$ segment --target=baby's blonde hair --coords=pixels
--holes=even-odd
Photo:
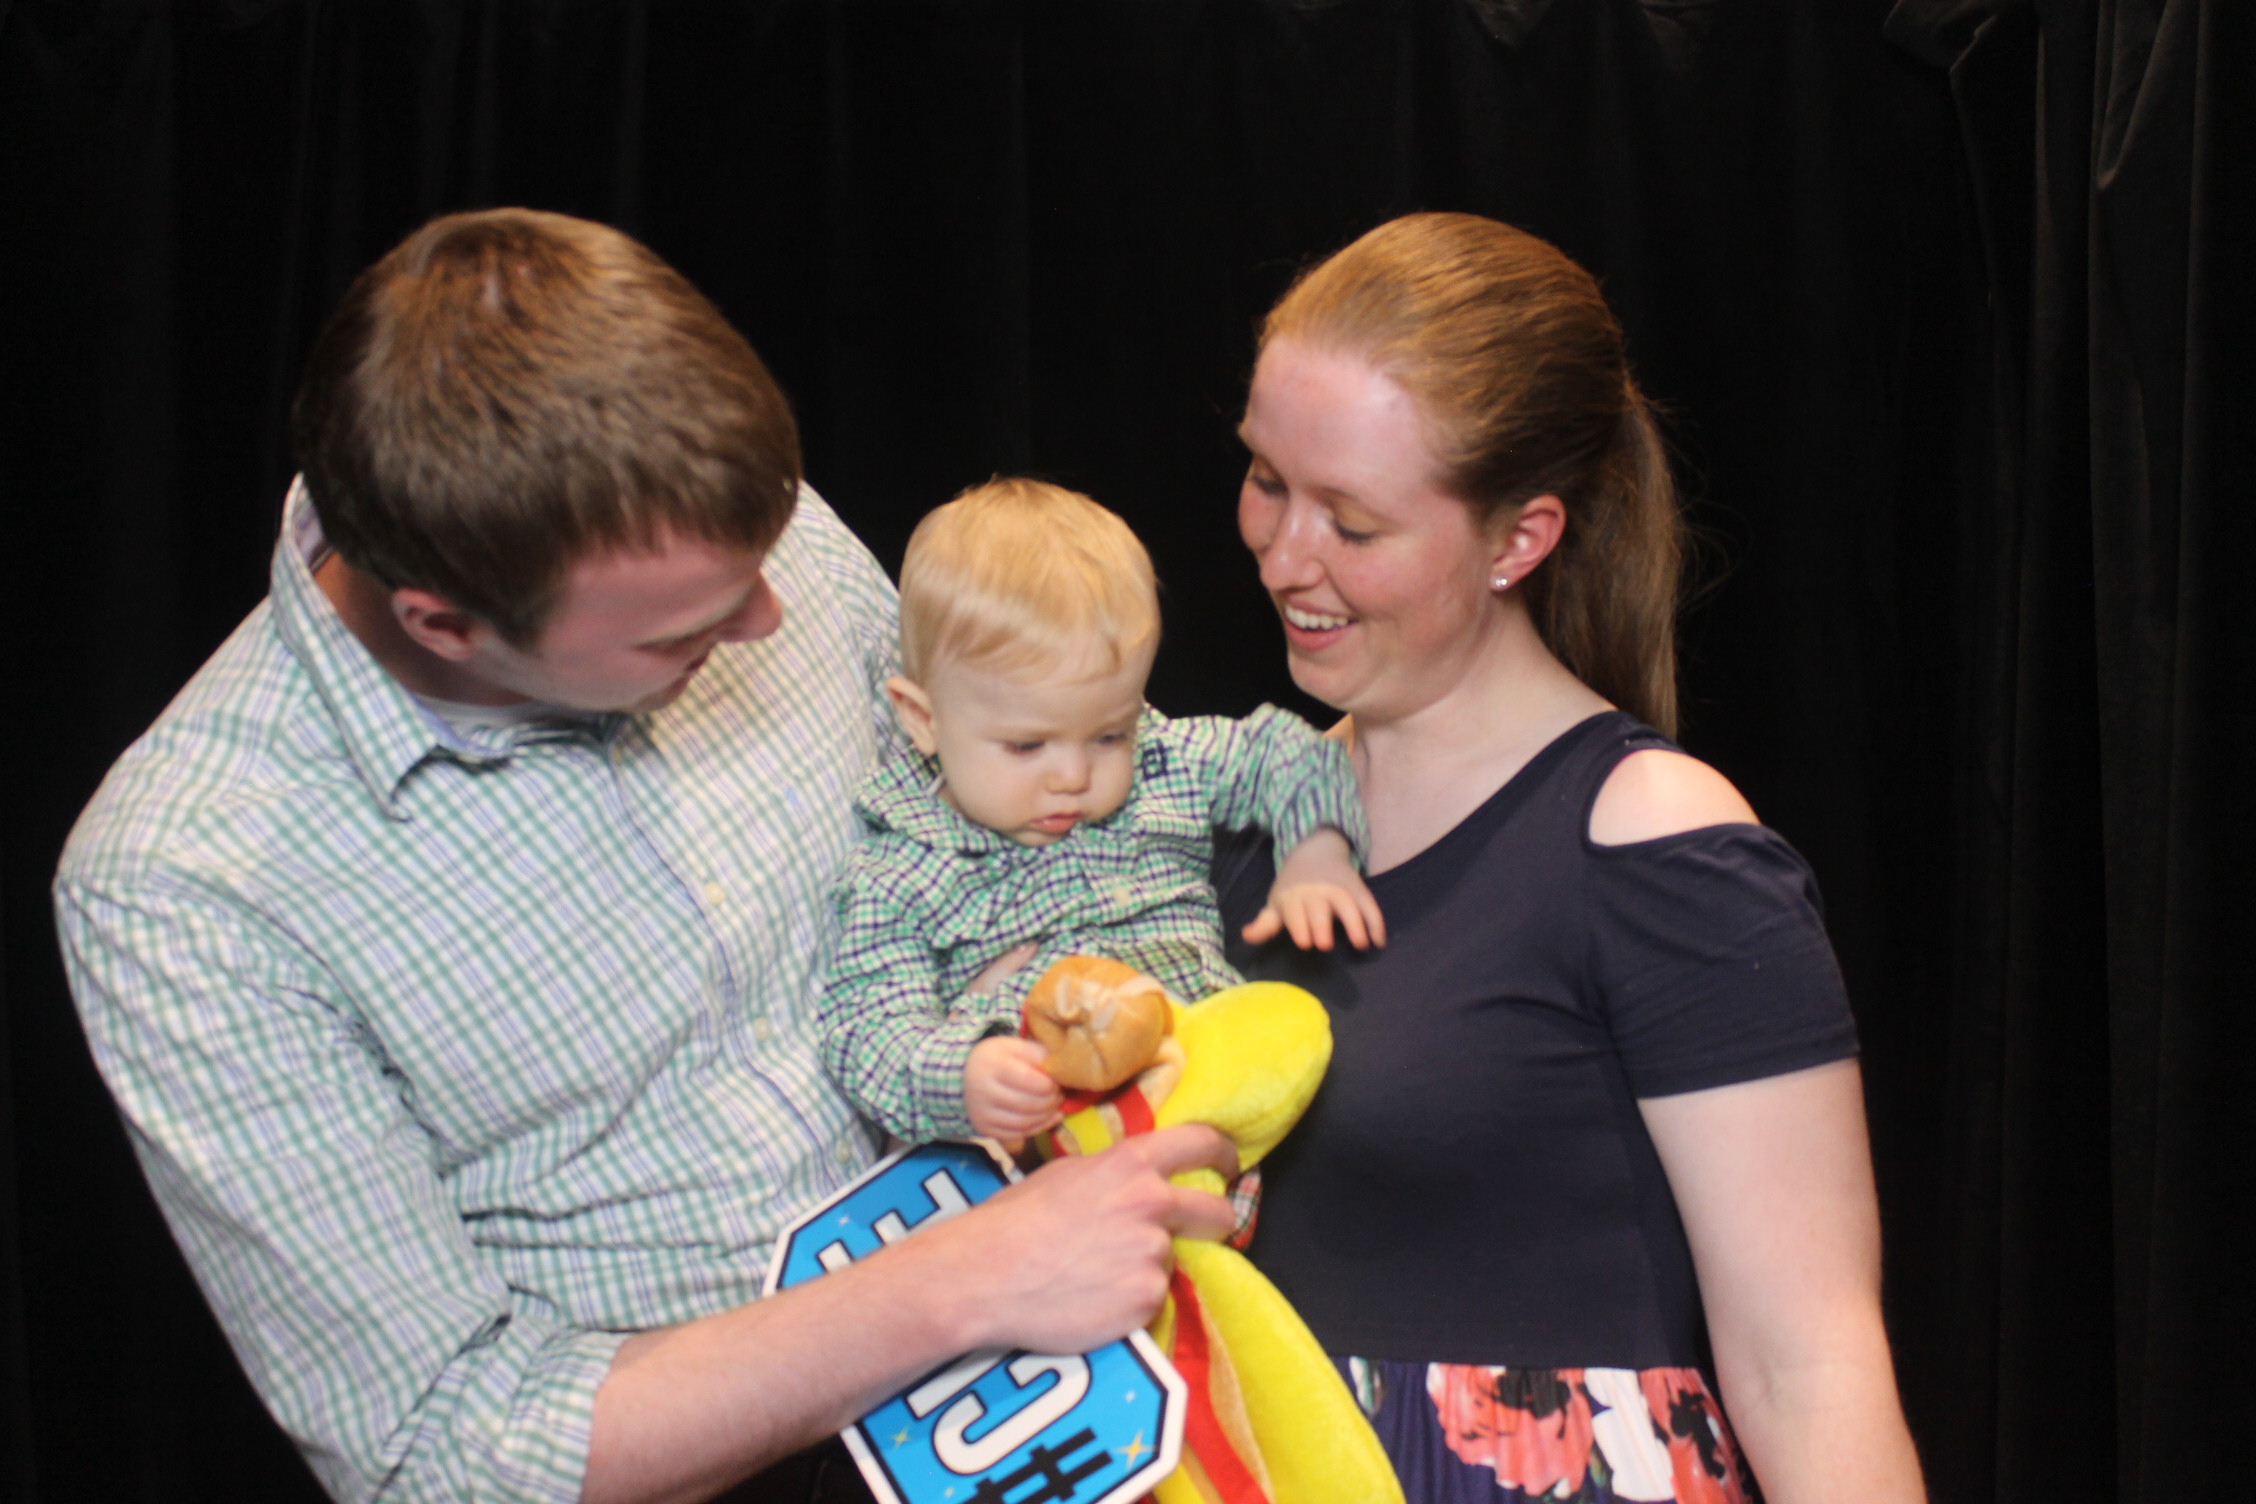
[[[1103,671],[1112,672],[1157,647],[1159,620],[1154,571],[1145,548],[1121,519],[1086,496],[1052,484],[1023,478],[1000,478],[965,491],[924,518],[909,540],[900,581],[901,652],[904,675],[923,685],[935,668],[958,661],[1006,673],[1051,664],[1070,646],[1094,642],[1111,654]]]

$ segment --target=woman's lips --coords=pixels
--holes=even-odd
[[[1314,610],[1280,601],[1279,609],[1287,630],[1288,641],[1297,646],[1314,649],[1336,641],[1353,623],[1353,617]]]

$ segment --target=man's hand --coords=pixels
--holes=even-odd
[[[1334,919],[1356,949],[1385,945],[1384,917],[1355,865],[1349,844],[1340,832],[1329,827],[1316,831],[1299,843],[1281,864],[1266,906],[1242,932],[1248,943],[1261,944],[1284,930],[1299,949],[1332,949]]]
[[[997,1035],[981,1041],[973,1048],[965,1071],[964,1094],[967,1113],[976,1133],[1012,1144],[1052,1126],[1060,1120],[1062,1094],[1056,1082],[1041,1068],[1048,1051],[1035,1040]]]
[[[919,1237],[961,1234],[979,1269],[973,1277],[990,1293],[969,1302],[975,1324],[965,1346],[1016,1346],[1044,1352],[1083,1352],[1148,1322],[1166,1293],[1174,1235],[1216,1240],[1230,1233],[1235,1218],[1222,1197],[1170,1184],[1169,1176],[1206,1166],[1226,1176],[1236,1173],[1236,1151],[1219,1132],[1193,1123],[1135,1136],[1097,1155],[1056,1160],[965,1216]]]

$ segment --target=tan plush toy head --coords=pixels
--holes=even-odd
[[[1103,1093],[1132,1077],[1152,1061],[1172,1025],[1166,993],[1157,981],[1116,960],[1077,955],[1066,957],[1049,968],[1030,991],[1022,1011],[1028,1034],[1049,1051],[1042,1067],[1064,1088]]]

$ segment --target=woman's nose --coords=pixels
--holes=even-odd
[[[1316,509],[1307,505],[1287,504],[1278,513],[1265,541],[1255,543],[1262,584],[1269,590],[1280,591],[1314,583],[1319,573],[1314,548],[1317,522]]]

